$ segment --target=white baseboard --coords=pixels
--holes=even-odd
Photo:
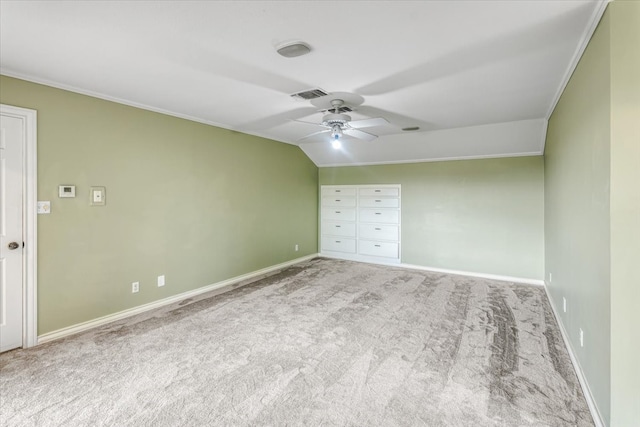
[[[306,256],[262,269],[199,288],[125,310],[67,327],[38,336],[37,344],[41,344],[62,338],[119,320],[136,315],[158,308],[190,298],[197,296],[204,293],[232,286],[238,283],[260,278],[260,277],[302,262],[316,258],[319,254],[313,254]]]
[[[544,286],[544,280],[524,278],[491,274],[472,272],[437,268],[403,263],[398,266],[406,268],[434,272],[466,276],[480,278],[502,281]]]
[[[544,281],[542,280],[516,277],[482,273],[446,269],[410,264],[393,262],[395,261],[385,262],[382,260],[378,260],[374,257],[356,258],[345,256],[338,256],[331,253],[319,253],[319,256],[334,259],[340,259],[357,262],[361,262],[373,264],[411,269],[449,274],[488,279],[534,285],[540,286],[544,286]]]
[[[548,289],[546,282],[543,282],[545,292],[549,301],[555,318],[560,330],[565,346],[567,349],[577,377],[596,427],[605,427],[606,425],[603,420],[583,371],[574,351],[565,328],[557,311],[555,303]]]

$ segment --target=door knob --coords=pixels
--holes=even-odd
[[[8,248],[11,250],[14,250],[18,248],[19,246],[20,245],[16,242],[11,242],[8,244]]]

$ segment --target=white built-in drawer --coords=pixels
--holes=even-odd
[[[399,188],[361,188],[359,192],[360,196],[392,196],[399,197]]]
[[[399,224],[399,211],[394,209],[360,209],[359,214],[359,220],[362,222],[384,223]]]
[[[356,223],[336,222],[322,221],[322,234],[325,235],[341,236],[352,237],[356,237]]]
[[[328,207],[324,207],[322,210],[322,219],[325,220],[351,221],[356,221],[356,212],[355,208]]]
[[[399,241],[399,227],[395,225],[362,224],[359,227],[359,237],[365,239],[382,240],[386,240]]]
[[[382,207],[399,208],[399,199],[395,198],[379,198],[367,197],[363,197],[359,199],[360,207]]]
[[[356,197],[332,196],[330,197],[322,197],[322,206],[355,207],[356,205]]]
[[[331,251],[335,251],[349,253],[356,253],[356,240],[351,238],[330,237],[326,237],[322,237],[322,250]]]
[[[359,243],[359,253],[365,255],[378,256],[380,257],[395,258],[399,258],[398,243],[376,241],[360,240]]]
[[[329,188],[323,187],[322,190],[322,195],[325,196],[335,195],[350,196],[355,196],[356,194],[356,189],[354,188]]]

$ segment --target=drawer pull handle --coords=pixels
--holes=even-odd
[[[376,211],[375,215],[380,215],[383,213],[377,212]]]
[[[380,247],[380,245],[376,245],[378,244],[374,245],[376,247]]]
[[[375,228],[375,230],[379,231],[382,229],[380,228]]]
[[[342,201],[339,199],[334,200],[337,202],[338,202]]]
[[[375,192],[381,192],[381,190],[375,190]]]
[[[339,225],[334,226],[337,228],[341,228],[341,226]]]
[[[336,214],[340,214],[342,212],[340,211],[335,211]]]
[[[381,200],[375,200],[375,202],[381,202]]]
[[[341,192],[341,190],[335,190],[336,194],[337,193]]]
[[[337,243],[341,243],[341,241],[334,241]]]

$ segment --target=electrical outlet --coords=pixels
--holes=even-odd
[[[164,286],[165,284],[165,276],[163,275],[161,275],[157,277],[157,286],[160,287]]]
[[[136,293],[139,292],[139,282],[133,282],[132,285],[132,293]]]
[[[567,309],[567,302],[565,297],[563,297],[563,312],[566,313]]]
[[[297,243],[294,248],[296,252],[299,250],[299,246]]]
[[[584,347],[584,333],[582,329],[580,327],[580,346],[583,347]]]

